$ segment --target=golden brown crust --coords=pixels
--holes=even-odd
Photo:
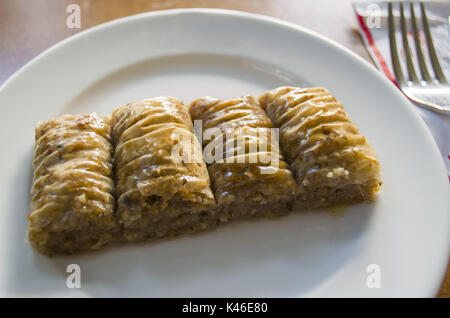
[[[68,115],[38,123],[36,129],[36,140],[33,164],[34,177],[31,192],[31,212],[29,216],[28,234],[31,244],[40,251],[48,254],[57,253],[70,253],[80,250],[97,248],[111,241],[118,230],[114,215],[115,200],[114,195],[114,186],[112,178],[112,146],[110,138],[110,125],[109,118],[93,113],[85,115]],[[83,239],[73,234],[83,232]]]
[[[381,183],[378,159],[373,149],[365,137],[359,133],[357,128],[350,120],[341,103],[324,88],[311,88],[281,87],[263,94],[259,99],[263,107],[276,126],[280,128],[280,142],[283,153],[292,167],[301,191],[304,193],[317,191],[322,188],[341,188],[352,185],[358,185],[361,193],[361,199],[371,199],[378,190]],[[346,187],[356,190],[358,187]],[[327,198],[321,198],[327,202]]]
[[[288,166],[283,160],[279,150],[278,143],[271,138],[271,122],[255,99],[251,96],[244,96],[225,100],[221,100],[210,97],[201,98],[191,102],[190,111],[193,120],[201,120],[204,136],[203,144],[207,153],[209,148],[214,156],[219,150],[223,150],[222,161],[217,160],[220,156],[212,158],[207,160],[209,172],[212,180],[215,197],[221,208],[226,211],[246,215],[233,210],[237,209],[257,215],[268,209],[272,206],[276,213],[282,214],[286,204],[296,193],[297,187]],[[210,140],[205,138],[209,131],[214,130],[218,133]],[[275,206],[276,201],[279,205]]]
[[[373,148],[350,120],[342,105],[325,88],[280,87],[264,94],[257,100],[250,95],[223,100],[210,97],[201,98],[192,102],[189,109],[177,98],[165,96],[148,99],[122,106],[113,111],[112,119],[95,113],[84,115],[68,115],[38,123],[36,130],[28,237],[34,248],[47,254],[66,253],[98,248],[120,237],[128,241],[139,241],[195,232],[215,227],[219,223],[238,218],[279,216],[298,208],[314,208],[375,198],[381,184],[379,163]],[[192,119],[202,121],[203,143],[204,152],[193,132]],[[276,132],[273,127],[279,128],[281,151]],[[113,154],[115,171],[113,180]]]
[[[113,134],[116,145],[115,153],[118,199],[118,214],[119,220],[124,230],[124,238],[130,240],[150,239],[156,234],[154,229],[158,228],[159,236],[165,236],[164,229],[169,233],[172,229],[171,222],[176,223],[178,218],[194,223],[199,222],[197,215],[201,212],[212,208],[215,204],[206,167],[201,158],[201,150],[197,140],[193,134],[193,129],[189,114],[183,102],[177,98],[163,96],[128,104],[113,111]],[[174,149],[179,149],[175,154],[180,154],[180,157],[174,156]],[[184,217],[187,214],[193,214],[191,218]],[[186,229],[192,224],[184,223]],[[160,226],[164,221],[168,226]],[[181,157],[182,153],[189,157]]]

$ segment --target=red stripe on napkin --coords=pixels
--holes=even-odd
[[[386,76],[398,87],[398,83],[395,78],[392,74],[388,66],[381,53],[375,44],[371,33],[369,29],[366,25],[362,16],[358,14],[357,15],[358,21],[367,39],[368,43],[374,54],[379,63],[380,67]]]

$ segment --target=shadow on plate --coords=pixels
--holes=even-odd
[[[347,208],[347,213],[336,219],[323,211],[297,213],[278,219],[235,222],[209,232],[139,245],[126,244],[114,245],[99,251],[69,256],[49,258],[34,252],[28,243],[23,244],[26,226],[26,214],[29,210],[29,191],[31,184],[31,152],[17,174],[17,184],[11,188],[11,196],[15,198],[14,206],[9,207],[16,211],[10,225],[15,231],[9,242],[9,257],[2,261],[10,274],[7,284],[8,290],[15,295],[28,296],[41,296],[52,295],[59,296],[82,295],[104,297],[136,296],[157,297],[185,296],[194,297],[237,297],[241,296],[264,297],[288,297],[305,295],[335,273],[360,250],[366,228],[374,208],[373,204],[359,204]],[[81,268],[81,290],[68,289],[66,285],[66,267],[70,264],[79,264]]]
[[[175,96],[183,99],[187,103],[193,99],[203,96],[228,97],[245,94],[258,93],[283,85],[302,85],[306,82],[289,71],[259,60],[235,56],[212,54],[183,54],[152,59],[133,64],[101,77],[98,81],[91,84],[71,99],[71,102],[61,109],[61,114],[76,112],[80,113],[93,110],[109,114],[116,107],[134,101],[155,96],[166,95]],[[200,83],[195,85],[189,83]]]

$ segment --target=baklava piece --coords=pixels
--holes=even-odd
[[[324,88],[312,88],[280,87],[264,94],[258,99],[276,127],[280,127],[280,143],[282,151],[286,159],[291,166],[300,189],[300,194],[295,207],[304,208],[323,207],[340,203],[348,203],[373,199],[379,189],[381,184],[379,163],[376,154],[366,138],[358,132],[357,128],[350,120],[341,103]]]
[[[280,154],[277,138],[272,138],[272,123],[256,100],[251,95],[224,100],[208,97],[197,99],[190,104],[190,111],[193,121],[198,120],[202,125],[204,154],[211,180],[221,220],[240,218],[279,216],[289,211],[289,202],[295,197],[298,188],[290,170]]]
[[[39,122],[36,127],[35,136],[35,147],[33,165],[34,176],[31,192],[31,212],[28,216],[29,222],[27,231],[30,243],[37,250],[46,254],[68,254],[82,250],[96,249],[113,240],[118,232],[118,228],[114,216],[115,200],[113,194],[114,184],[111,176],[112,170],[112,145],[110,135],[110,122],[108,118],[93,113],[85,115],[68,115],[55,119]]]
[[[171,97],[157,97],[125,105],[113,110],[113,138],[116,146],[115,153],[116,180],[118,197],[118,208],[117,212],[122,231],[122,237],[127,241],[138,241],[173,236],[189,232],[195,232],[216,226],[216,220],[212,209],[215,203],[207,170],[202,158],[200,145],[194,135],[192,123],[187,109],[181,100]]]

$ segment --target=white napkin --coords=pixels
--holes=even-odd
[[[367,49],[377,67],[390,79],[395,82],[390,55],[390,51],[388,33],[388,1],[356,1],[353,3],[360,32]],[[441,66],[448,81],[450,82],[450,28],[449,24],[450,6],[450,2],[434,1],[428,1],[424,3],[433,39],[434,44]],[[450,181],[450,115],[440,114],[413,103],[415,107],[429,128],[441,152],[447,171]],[[395,19],[397,34],[397,45],[400,55],[404,56],[401,39],[399,20]],[[410,27],[410,13],[409,2],[404,2],[404,12],[407,23]],[[418,20],[421,16],[421,12],[419,4],[414,4],[414,12]],[[393,6],[394,16],[399,17],[399,3],[394,1]],[[414,43],[411,32],[409,32],[409,43],[412,53],[415,54]],[[420,37],[422,42],[422,49],[425,50],[426,46],[423,32]],[[428,69],[432,72],[432,68],[427,55],[426,56]],[[421,30],[421,22],[417,24]],[[419,70],[417,64],[415,70]],[[407,70],[404,66],[402,70]],[[412,60],[416,61],[415,56]]]

